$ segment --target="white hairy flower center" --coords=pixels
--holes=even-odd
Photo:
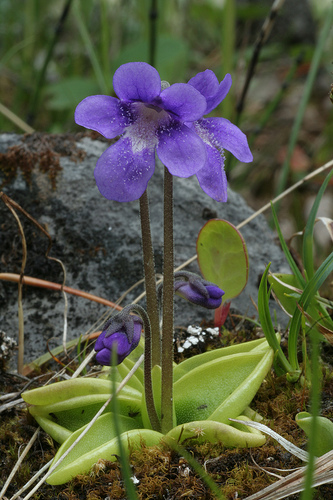
[[[167,112],[162,109],[140,103],[132,104],[137,114],[136,120],[125,130],[124,138],[130,138],[133,154],[138,153],[145,149],[154,149],[158,143],[157,130],[160,126],[169,121],[169,116]]]

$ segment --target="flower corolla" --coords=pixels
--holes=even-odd
[[[75,111],[75,120],[77,124],[97,131],[110,140],[120,135],[120,139],[103,153],[97,162],[95,170],[96,183],[102,195],[109,199],[124,202],[138,199],[144,192],[155,168],[155,150],[160,160],[168,169],[171,174],[181,177],[188,177],[196,173],[206,163],[206,153],[204,144],[196,132],[184,124],[191,123],[203,116],[207,106],[205,97],[190,84],[177,83],[162,89],[160,76],[156,69],[144,62],[134,62],[122,65],[116,70],[113,80],[113,88],[119,99],[101,95],[89,96],[80,102]]]
[[[223,149],[229,150],[240,161],[249,162],[253,159],[245,136],[240,129],[224,118],[202,118],[212,111],[225,97],[231,87],[231,78],[228,74],[220,84],[212,71],[208,70],[198,74],[187,83],[176,83],[170,86],[161,80],[157,70],[145,62],[132,62],[120,66],[114,74],[113,87],[118,98],[102,95],[89,96],[79,103],[75,112],[75,120],[77,124],[96,131],[109,139],[120,137],[118,141],[110,146],[98,159],[95,170],[95,178],[97,186],[102,195],[108,199],[123,202],[136,200],[144,193],[155,168],[155,152],[172,175],[186,178],[196,174],[201,187],[209,196],[218,201],[227,201],[227,182],[224,166]]]
[[[175,281],[174,286],[175,293],[192,303],[210,309],[216,309],[221,305],[224,292],[216,285],[203,279],[198,276],[183,272],[183,276],[187,279],[183,280]],[[176,273],[175,277],[177,277]]]
[[[112,350],[115,346],[117,354],[117,364],[120,364],[138,345],[140,340],[142,328],[142,321],[140,317],[129,315],[122,319],[121,314],[117,318],[112,318],[105,324],[102,332],[97,339],[94,348],[96,352],[96,360],[99,364],[109,366],[111,363]]]

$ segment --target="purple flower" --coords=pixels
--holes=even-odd
[[[204,192],[216,201],[223,202],[227,201],[227,180],[224,168],[224,160],[223,149],[230,151],[239,161],[247,163],[252,161],[253,157],[248,145],[247,139],[244,133],[240,129],[225,118],[210,118],[204,119],[202,118],[189,126],[195,131],[205,144],[206,152],[206,163],[196,174],[200,185]],[[220,84],[214,73],[209,69],[194,76],[188,83],[198,90],[206,99],[207,103],[207,107],[204,114],[208,114],[217,106],[221,103],[229,91],[232,83],[231,77],[228,73]]]
[[[129,316],[122,318],[120,318],[121,313],[116,317],[112,318],[105,324],[103,332],[98,337],[94,348],[96,352],[96,361],[102,365],[111,365],[112,348],[116,345],[117,353],[117,364],[119,364],[138,346],[140,339],[142,327],[142,321],[140,317],[127,315]]]
[[[216,309],[222,304],[222,296],[224,295],[224,291],[220,289],[217,285],[202,279],[198,276],[188,273],[186,277],[184,271],[182,275],[178,274],[189,279],[185,281],[181,280],[179,281],[175,281],[174,287],[175,293],[192,303],[210,309]]]
[[[102,195],[109,199],[124,202],[138,199],[144,192],[155,168],[155,150],[160,160],[168,169],[171,174],[181,177],[189,177],[202,169],[206,162],[206,146],[190,123],[201,119],[207,108],[206,97],[192,85],[178,83],[165,88],[156,69],[144,62],[134,62],[122,65],[116,70],[113,80],[113,88],[119,99],[110,96],[96,95],[85,98],[77,107],[75,113],[75,120],[77,124],[97,131],[109,139],[121,136],[119,140],[105,151],[98,160],[95,170],[96,183]]]

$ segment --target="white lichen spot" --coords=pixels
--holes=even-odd
[[[208,328],[205,330],[213,336],[218,336],[220,332],[219,331],[219,327],[214,327],[216,328]]]

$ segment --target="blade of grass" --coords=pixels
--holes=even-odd
[[[221,46],[222,62],[222,74],[223,76],[228,73],[233,73],[235,50],[235,37],[236,9],[235,0],[226,0],[223,7],[222,26],[222,42]],[[234,108],[233,103],[233,98],[232,100],[230,94],[223,102],[223,116],[226,118],[231,120]]]
[[[112,388],[112,392],[113,396],[111,402],[112,406],[113,418],[113,422],[118,441],[119,453],[119,461],[120,461],[123,479],[126,492],[126,498],[129,500],[137,500],[138,498],[135,487],[131,478],[131,473],[129,465],[128,458],[127,454],[122,444],[120,426],[118,416],[119,412],[116,391],[116,377],[117,369],[116,371],[117,355],[117,348],[114,347],[112,350],[112,368],[111,372]]]
[[[36,116],[42,89],[44,84],[46,72],[54,51],[55,46],[63,29],[64,24],[69,12],[71,6],[72,0],[67,0],[66,4],[65,4],[57,24],[53,35],[48,47],[46,56],[42,67],[39,73],[36,86],[31,100],[30,107],[27,120],[29,124],[32,124]]]
[[[328,184],[333,174],[333,169],[326,177],[317,195],[310,212],[306,225],[304,232],[303,239],[303,246],[302,250],[303,254],[303,264],[307,274],[307,278],[310,279],[313,277],[314,273],[313,250],[313,234],[316,216],[320,202]]]
[[[151,0],[151,3],[149,13],[149,62],[152,66],[156,66],[156,57],[157,37],[157,19],[158,15],[157,4],[157,0]]]
[[[35,130],[26,123],[19,117],[9,109],[1,103],[0,104],[0,113],[2,114],[24,132],[27,133],[33,133]]]
[[[298,369],[298,366],[292,366],[289,362],[284,354],[278,341],[275,332],[271,318],[269,308],[269,292],[267,292],[267,280],[268,272],[270,267],[270,263],[269,263],[262,277],[259,288],[258,297],[258,309],[259,317],[262,329],[269,344],[272,348],[277,356],[278,361],[281,366],[286,373],[292,373],[293,371]]]
[[[333,251],[321,265],[317,270],[312,279],[307,283],[299,300],[299,304],[300,308],[306,311],[311,301],[322,284],[333,270]],[[296,308],[291,321],[288,342],[288,349],[289,359],[292,366],[298,366],[297,355],[297,341],[301,323],[302,313],[298,307]]]
[[[175,451],[181,456],[185,458],[186,460],[194,470],[206,484],[210,489],[217,499],[222,500],[227,500],[220,490],[219,487],[206,471],[195,459],[185,448],[178,443],[174,442],[168,441],[167,445]]]
[[[268,15],[265,20],[263,24],[254,46],[252,57],[249,65],[244,85],[241,96],[237,104],[237,113],[236,124],[239,123],[241,114],[244,106],[245,99],[249,86],[251,80],[254,74],[255,68],[259,59],[260,52],[266,41],[271,31],[278,14],[283,5],[285,0],[275,0]]]
[[[106,0],[101,0],[100,9],[101,35],[101,54],[103,70],[104,77],[108,88],[111,88],[112,82],[111,75],[110,56],[109,52],[110,48],[110,39],[109,35],[110,31],[110,25],[108,15],[108,10],[109,2]]]
[[[289,265],[298,282],[299,287],[303,289],[306,283],[306,281],[302,275],[295,262],[290,252],[284,239],[279,225],[277,215],[273,204],[271,201],[271,207],[273,218],[279,238],[281,246],[285,255]]]
[[[38,32],[38,21],[36,9],[36,0],[26,0],[24,3],[24,20],[24,39],[27,40],[31,39],[33,43],[25,44],[23,51],[23,73],[25,81],[32,81],[32,76],[33,64],[32,64],[34,52],[34,43],[36,39],[34,35]]]
[[[324,25],[320,33],[315,51],[311,63],[309,72],[302,95],[299,107],[293,125],[288,146],[287,154],[284,162],[282,168],[276,192],[276,196],[284,191],[286,185],[289,172],[290,162],[291,157],[297,141],[298,135],[313,86],[315,78],[317,74],[320,61],[331,27],[333,20],[333,5],[331,8],[327,9],[327,14]]]
[[[319,359],[319,340],[316,334],[310,335],[311,341],[311,397],[311,413],[312,417],[308,445],[309,461],[306,469],[305,484],[305,488],[301,496],[301,500],[311,500],[313,495],[313,490],[312,488],[315,471],[315,459],[316,459],[314,451],[316,443],[316,439],[318,424],[318,420],[320,401],[321,388],[320,385],[320,371],[321,371]]]
[[[74,16],[83,42],[85,46],[88,53],[89,57],[91,63],[100,89],[103,94],[109,94],[110,92],[105,78],[101,67],[95,52],[89,33],[87,29],[81,13],[80,2],[79,0],[75,0],[73,4]]]

